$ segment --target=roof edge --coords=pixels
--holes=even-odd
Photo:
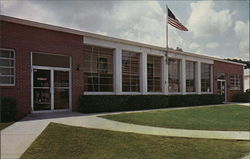
[[[86,32],[78,30],[49,24],[38,22],[33,21],[19,18],[7,16],[5,15],[0,15],[0,20],[3,21],[14,23],[31,26],[39,28],[53,30],[78,35],[95,38],[103,40],[109,40],[107,41],[117,42],[130,45],[137,46],[154,49],[163,51],[167,51],[167,49],[163,47],[138,42],[127,40],[122,39],[108,36],[98,34],[89,32]],[[222,59],[206,55],[202,55],[194,53],[187,52],[174,50],[175,49],[168,49],[171,53],[175,53],[184,55],[202,58],[213,60],[240,65],[246,66],[245,65],[245,64],[229,61]]]

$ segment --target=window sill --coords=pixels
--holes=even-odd
[[[236,88],[234,89],[230,89],[230,91],[240,91],[242,89],[238,89]]]
[[[201,92],[201,94],[213,94],[213,92]]]
[[[115,92],[84,92],[83,95],[115,95]]]
[[[183,93],[181,92],[170,92],[167,94],[172,95],[181,95]]]
[[[4,87],[4,88],[8,87],[12,88],[16,86],[15,84],[11,84],[1,85],[0,83],[0,87]]]

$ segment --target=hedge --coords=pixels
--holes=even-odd
[[[234,102],[250,102],[250,92],[244,92],[246,93],[241,93],[235,94],[233,95],[232,100]]]
[[[164,95],[83,95],[79,97],[78,104],[78,111],[84,113],[110,112],[121,111],[139,110],[160,108],[175,107],[196,106],[200,105],[221,104],[223,100],[222,96],[218,95],[210,94],[205,94],[203,95],[168,95],[170,96]]]
[[[15,120],[15,116],[17,112],[16,101],[16,99],[11,97],[0,97],[0,101],[1,113],[0,122],[8,122],[13,121]]]

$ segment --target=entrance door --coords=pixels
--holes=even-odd
[[[224,100],[225,102],[226,100],[226,81],[224,80],[217,80],[217,93],[223,96]]]
[[[69,109],[70,100],[69,95],[70,90],[69,81],[69,71],[67,70],[57,70],[52,68],[46,69],[33,68],[33,111],[56,110]]]

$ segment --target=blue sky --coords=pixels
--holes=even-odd
[[[166,22],[165,18],[166,10],[166,3],[175,15],[189,30],[188,32],[183,32],[176,29],[169,25],[169,47],[176,48],[177,46],[186,51],[206,55],[214,56],[222,58],[240,58],[249,61],[249,0],[227,1],[83,1],[75,0],[71,1],[27,0],[20,1],[16,0],[2,0],[1,5],[1,14],[40,22],[72,28],[124,39],[146,43],[164,47],[166,44]]]

